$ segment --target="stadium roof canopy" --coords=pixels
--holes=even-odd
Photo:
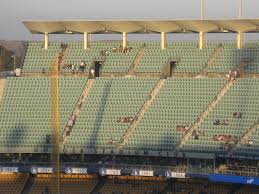
[[[137,21],[75,21],[23,21],[23,24],[29,29],[31,33],[36,34],[46,33],[61,34],[71,33],[80,34],[85,32],[95,34],[101,34],[126,33],[159,33],[163,32],[168,33],[199,32],[213,32],[217,33],[228,32],[240,32],[244,33],[251,32],[259,32],[259,19],[232,19],[230,20],[171,20]]]
[[[162,49],[166,48],[166,33],[199,33],[199,48],[203,49],[205,45],[205,40],[206,38],[205,33],[237,33],[237,48],[240,49],[244,46],[244,33],[259,32],[259,19],[232,19],[230,20],[168,20],[124,21],[62,21],[23,21],[24,25],[29,29],[31,33],[36,34],[45,34],[45,49],[49,48],[48,47],[48,34],[84,34],[84,49],[88,49],[88,34],[118,34],[122,33],[122,45],[124,49],[127,45],[127,34],[152,33],[161,33],[161,47]]]

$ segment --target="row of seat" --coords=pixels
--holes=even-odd
[[[161,50],[159,42],[129,42],[129,47],[133,47],[129,53],[113,52],[112,48],[119,48],[122,44],[117,41],[112,41],[110,42],[92,42],[90,48],[91,49],[83,50],[83,43],[79,42],[71,42],[67,43],[68,47],[68,54],[65,58],[64,63],[77,66],[78,67],[83,60],[87,65],[84,71],[88,72],[93,63],[101,56],[101,51],[107,51],[106,60],[102,68],[102,72],[110,73],[127,72],[133,63],[140,48],[145,44],[145,50],[139,66],[136,72],[145,73],[161,72],[166,63],[170,60],[174,60],[178,61],[174,70],[175,72],[192,73],[197,73],[207,66],[209,58],[213,55],[215,48],[219,46],[219,42],[208,43],[205,49],[201,50],[198,48],[198,44],[193,42],[178,42],[168,43],[166,50]],[[259,73],[259,58],[257,55],[259,48],[259,44],[250,42],[246,43],[245,49],[238,50],[235,43],[229,42],[222,43],[222,49],[207,70],[209,72],[225,73],[239,65],[242,60],[253,60],[246,69],[246,73]],[[58,43],[51,43],[48,50],[43,49],[43,43],[37,42],[31,42],[28,47],[24,63],[23,72],[48,72],[50,64],[61,51],[60,44]],[[71,72],[71,69],[64,69],[63,72]]]

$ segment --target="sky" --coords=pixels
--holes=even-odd
[[[43,38],[43,36],[37,35],[33,35],[23,26],[22,21],[25,20],[106,20],[122,20],[169,19],[200,19],[200,0],[0,0],[0,40],[38,40]],[[205,0],[205,19],[226,19],[237,18],[238,14],[238,0]],[[259,0],[243,0],[243,18],[259,18]],[[74,36],[72,35],[51,35],[50,40],[70,39],[73,40],[82,39],[79,35]],[[101,35],[96,35],[92,38],[101,39],[118,39],[122,37],[116,35],[110,35],[104,37]],[[140,35],[137,37],[133,37],[133,39],[147,39],[151,37]],[[194,35],[187,35],[186,38],[193,38]],[[154,39],[158,39],[158,35],[154,35]]]

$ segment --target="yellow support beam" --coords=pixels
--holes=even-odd
[[[165,32],[161,32],[161,48],[163,51],[166,47],[166,33]]]
[[[205,33],[203,32],[199,32],[199,49],[204,49],[205,43]]]
[[[238,32],[237,35],[237,47],[238,49],[242,49],[244,47],[245,41],[244,37],[245,37],[243,32]]]
[[[53,167],[55,171],[53,178],[54,178],[54,184],[56,188],[54,193],[60,194],[60,156],[59,149],[60,129],[60,120],[59,99],[59,61],[57,56],[50,65],[50,104],[51,116],[52,136],[52,157]]]
[[[44,49],[47,50],[48,49],[49,39],[49,35],[46,31],[44,34]]]
[[[87,32],[84,32],[84,50],[87,50],[88,48],[89,36]]]
[[[123,41],[122,39],[122,45],[123,49],[126,49],[127,45],[127,33],[125,32],[123,32],[122,37]]]

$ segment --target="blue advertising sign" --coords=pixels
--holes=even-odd
[[[227,175],[219,174],[210,174],[208,177],[210,181],[214,182],[218,182],[235,183],[242,184],[255,185],[259,185],[259,176],[258,178],[256,177],[240,176]]]
[[[51,167],[31,167],[30,171],[32,175],[33,174],[36,174],[40,173],[45,174],[49,174],[53,173],[53,168]]]
[[[18,171],[18,167],[0,167],[0,173],[17,173]]]
[[[65,173],[68,174],[87,174],[87,168],[78,168],[68,167],[65,169]]]

